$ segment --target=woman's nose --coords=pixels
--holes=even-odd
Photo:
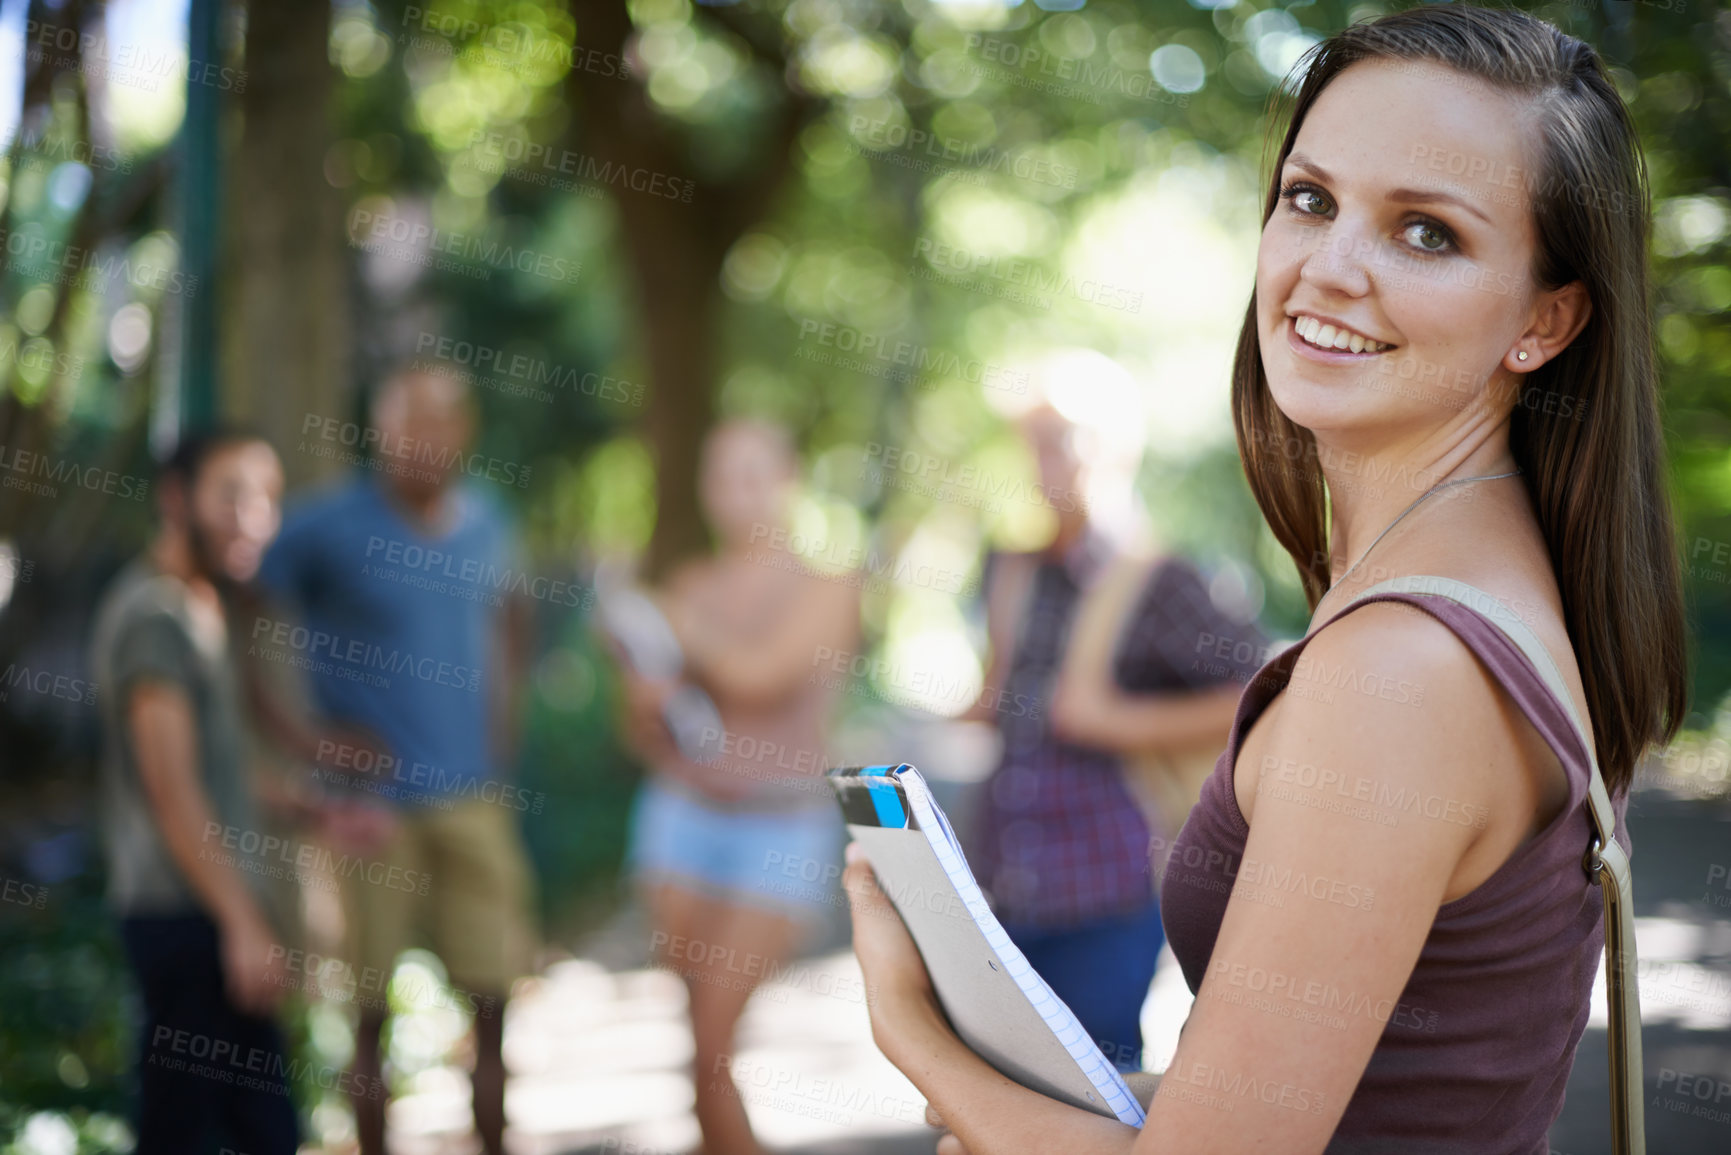
[[[1317,289],[1334,292],[1349,296],[1361,296],[1369,290],[1371,283],[1371,269],[1376,251],[1375,240],[1367,230],[1337,221],[1319,234],[1309,252],[1304,255],[1300,270],[1301,278]]]

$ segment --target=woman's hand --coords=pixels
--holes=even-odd
[[[1161,1075],[1153,1072],[1138,1071],[1123,1073],[1123,1078],[1133,1096],[1146,1112],[1151,1110],[1153,1099],[1157,1093]],[[942,1132],[935,1150],[935,1155],[968,1155],[967,1149],[960,1139],[951,1132],[940,1114],[929,1104],[924,1112],[927,1125]]]
[[[663,719],[662,711],[677,686],[675,680],[645,678],[626,665],[620,667],[623,702],[622,732],[626,743],[644,760],[652,763],[668,761],[674,751],[674,743]]]
[[[934,1155],[968,1155],[967,1150],[959,1138],[949,1131],[942,1118],[937,1111],[928,1105],[925,1112],[925,1117],[927,1125],[942,1132],[935,1149]]]
[[[993,1068],[960,1040],[944,1015],[917,946],[880,888],[861,848],[850,843],[842,882],[850,897],[855,952],[861,964],[874,1041],[882,1052],[928,1099],[927,1119],[935,1127],[955,1127],[957,1134],[943,1134],[937,1145],[937,1155],[968,1155],[969,1150],[979,1153],[1042,1151],[1128,1155],[1138,1132],[1122,1123],[1064,1103],[1020,1085]]]
[[[880,889],[862,847],[851,841],[846,848],[847,865],[841,881],[849,896],[853,931],[853,947],[861,965],[875,1042],[894,1063],[903,1032],[918,1015],[942,1018],[928,972],[915,944],[894,907]]]

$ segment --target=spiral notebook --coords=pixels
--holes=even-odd
[[[851,837],[862,845],[882,890],[905,922],[925,962],[942,1008],[960,1038],[999,1072],[1027,1087],[1074,1106],[1141,1128],[1146,1116],[1126,1084],[1068,1008],[1026,960],[989,909],[947,821],[919,772],[909,764],[831,769],[828,773]]]

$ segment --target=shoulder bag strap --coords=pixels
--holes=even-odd
[[[1085,594],[1077,612],[1063,660],[1063,672],[1074,666],[1104,670],[1113,678],[1116,659],[1131,624],[1129,619],[1168,558],[1135,549],[1118,555]],[[1200,795],[1203,784],[1216,767],[1221,753],[1220,743],[1210,742],[1187,749],[1162,748],[1121,754],[1118,758],[1125,780],[1151,829],[1170,846]]]
[[[1001,657],[1006,681],[1013,667],[1016,653],[1021,643],[1034,598],[1034,588],[1041,562],[1039,555],[1022,552],[1005,552],[997,555],[995,570],[985,594],[989,643],[992,647],[992,665],[997,665]],[[1002,639],[992,637],[994,620],[1002,621]],[[996,645],[1001,640],[1003,647],[1002,655],[997,654]],[[995,619],[1000,612],[1004,615],[1002,619]]]
[[[1609,1055],[1612,1086],[1611,1107],[1614,1155],[1644,1155],[1643,1071],[1632,879],[1628,854],[1615,839],[1616,816],[1589,739],[1572,698],[1548,650],[1528,625],[1503,602],[1466,582],[1432,575],[1409,575],[1377,583],[1350,600],[1349,605],[1385,592],[1443,596],[1481,614],[1499,628],[1524,654],[1569,718],[1590,769],[1587,803],[1594,836],[1582,860],[1588,877],[1601,887],[1604,910]]]

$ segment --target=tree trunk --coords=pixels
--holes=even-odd
[[[703,549],[709,540],[697,503],[697,464],[701,442],[713,420],[716,365],[719,260],[702,261],[695,240],[676,233],[627,229],[627,241],[637,273],[643,337],[651,386],[645,418],[646,432],[656,460],[656,523],[644,569],[652,579],[665,575],[677,562]]]
[[[719,277],[723,261],[734,241],[767,215],[791,168],[791,152],[816,103],[799,92],[789,93],[768,131],[763,156],[728,179],[706,178],[693,166],[685,129],[655,109],[639,79],[622,79],[603,70],[573,67],[567,83],[575,113],[573,146],[604,165],[645,171],[688,184],[694,193],[689,202],[619,190],[614,193],[622,227],[624,248],[636,280],[639,297],[640,338],[649,372],[650,394],[644,429],[657,467],[656,523],[643,570],[651,581],[665,575],[675,562],[706,547],[707,537],[697,503],[697,453],[712,420],[719,357],[717,325],[722,306]],[[573,0],[579,46],[618,59],[631,57],[633,27],[622,0]],[[776,23],[726,9],[705,9],[702,17],[724,24],[778,77],[787,71]]]
[[[242,122],[229,173],[225,228],[229,239],[223,275],[229,311],[222,329],[222,413],[258,428],[277,445],[291,486],[328,474],[336,463],[293,451],[308,414],[345,420],[350,414],[351,367],[350,288],[340,197],[325,178],[325,159],[332,142],[329,108],[333,77],[328,55],[330,5],[257,0],[249,5],[245,52],[246,90],[238,96]]]

